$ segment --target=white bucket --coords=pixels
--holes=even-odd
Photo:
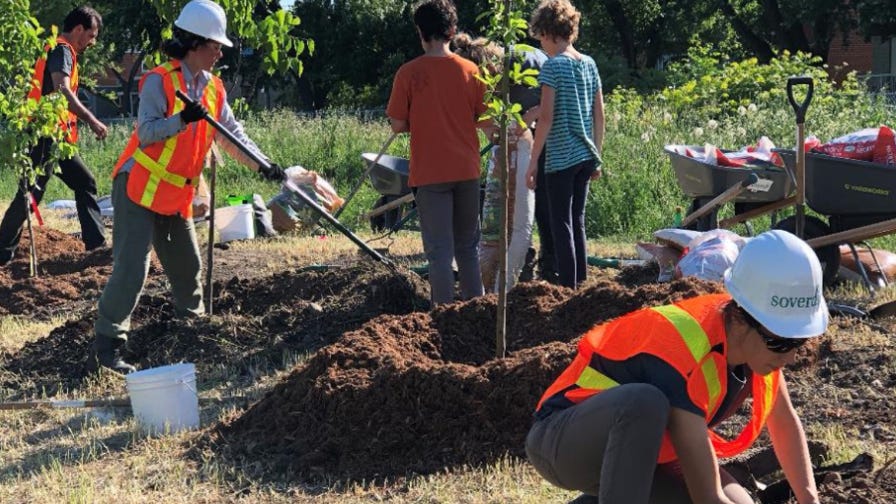
[[[173,433],[199,427],[199,410],[195,371],[195,365],[191,363],[179,363],[126,374],[126,381],[133,413],[143,428],[153,433]]]
[[[243,204],[218,208],[215,211],[214,219],[215,228],[219,233],[221,242],[243,239],[255,239],[254,216],[253,208],[251,204]]]

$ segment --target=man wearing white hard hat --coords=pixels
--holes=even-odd
[[[590,330],[580,341],[576,358],[541,397],[526,443],[527,458],[544,478],[556,486],[583,492],[575,503],[754,503],[748,492],[719,465],[718,459],[739,454],[755,441],[766,426],[786,478],[800,504],[819,502],[803,428],[792,404],[781,368],[794,360],[796,350],[809,339],[824,334],[828,324],[828,309],[822,294],[822,272],[815,253],[805,243],[786,231],[769,231],[750,240],[723,278],[728,294],[704,295],[670,305],[639,310]],[[735,413],[752,396],[750,419],[733,439],[724,439],[714,428]]]
[[[211,71],[222,55],[222,48],[234,46],[227,36],[226,16],[222,8],[211,0],[192,0],[184,6],[174,23],[173,36],[162,49],[172,59],[147,73],[140,82],[140,100],[136,128],[113,170],[113,269],[98,304],[98,317],[95,325],[96,341],[88,363],[95,368],[101,366],[123,373],[136,369],[122,358],[132,314],[148,274],[150,250],[154,248],[168,278],[178,314],[182,316],[200,315],[205,312],[200,279],[201,259],[192,218],[192,202],[206,156],[215,141],[234,158],[269,180],[283,180],[283,171],[277,164],[262,169],[203,119],[207,114],[226,128],[240,141],[265,159],[234,117],[226,97],[225,86]],[[177,90],[193,99],[188,106],[176,97]]]

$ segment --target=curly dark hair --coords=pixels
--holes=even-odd
[[[173,38],[164,42],[162,46],[162,51],[171,58],[178,59],[183,59],[189,51],[198,48],[211,40],[176,27],[173,28]]]
[[[413,15],[413,21],[419,30],[424,41],[429,42],[434,39],[439,40],[450,41],[458,23],[458,18],[456,8],[454,4],[451,0],[425,0],[416,6]]]
[[[530,35],[536,38],[541,35],[567,40],[571,43],[577,39],[581,13],[567,0],[542,0],[531,16],[529,27]]]

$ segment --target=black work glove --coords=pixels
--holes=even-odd
[[[264,179],[271,181],[277,182],[281,182],[286,179],[286,175],[283,169],[278,164],[274,163],[270,163],[269,167],[259,166],[259,172]]]
[[[194,101],[187,104],[180,114],[182,121],[187,124],[201,120],[207,112],[207,109],[198,101]]]

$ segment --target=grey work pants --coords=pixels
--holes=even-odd
[[[483,294],[478,254],[478,246],[480,238],[479,211],[479,180],[472,180],[419,186],[414,193],[419,214],[422,239],[429,266],[429,279],[431,290],[431,299],[433,306],[454,301],[454,275],[452,269],[452,259],[457,262],[462,299],[469,299]]]
[[[633,383],[618,386],[591,397],[573,407],[555,413],[533,425],[526,439],[526,452],[531,463],[546,480],[559,487],[596,496],[601,504],[688,504],[692,502],[677,464],[656,465],[663,435],[667,426],[670,407],[668,399],[658,388],[648,384]],[[725,496],[737,503],[754,503],[748,493],[724,469],[719,470]]]
[[[179,216],[165,216],[158,214],[131,201],[127,194],[128,173],[116,175],[113,185],[112,196],[114,210],[113,241],[113,269],[98,303],[98,316],[95,326],[98,349],[118,346],[127,339],[127,334],[130,328],[130,318],[142,291],[149,269],[151,247],[154,248],[169,281],[176,308],[180,315],[196,315],[204,313],[201,284],[201,259],[193,221]]]

